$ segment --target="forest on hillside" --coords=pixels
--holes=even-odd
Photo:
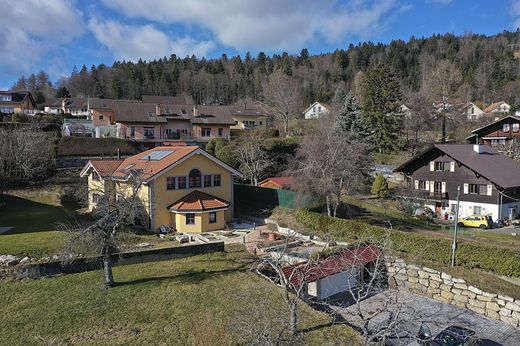
[[[216,59],[200,59],[194,56],[181,58],[173,54],[160,60],[135,62],[117,61],[111,66],[102,65],[74,69],[69,77],[61,79],[57,85],[52,85],[46,73],[42,71],[37,75],[23,76],[13,85],[13,89],[25,89],[33,92],[40,103],[49,98],[56,96],[56,90],[65,87],[71,96],[86,96],[121,99],[140,99],[143,94],[166,95],[191,94],[196,102],[202,104],[231,104],[241,99],[267,100],[269,80],[275,71],[280,70],[298,87],[297,100],[302,109],[313,101],[331,101],[338,88],[356,91],[363,76],[367,70],[380,64],[388,64],[398,77],[404,97],[420,93],[429,99],[437,100],[444,96],[486,103],[503,100],[518,108],[520,104],[520,60],[515,59],[514,53],[518,48],[520,32],[504,32],[493,36],[469,34],[458,36],[451,34],[436,35],[428,38],[412,38],[407,41],[395,40],[388,44],[365,42],[326,54],[310,55],[307,49],[303,49],[298,55],[276,54],[269,56],[261,52],[255,57],[248,53],[244,57],[238,56],[229,57],[224,54]]]

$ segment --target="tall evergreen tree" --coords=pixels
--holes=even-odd
[[[337,130],[355,140],[364,140],[370,135],[369,129],[362,114],[355,96],[350,92],[343,95],[342,102],[339,106],[338,111],[338,116],[336,122],[336,126]]]
[[[402,93],[400,87],[399,82],[395,74],[388,66],[382,64],[368,70],[361,83],[361,97],[362,113],[365,121],[370,127],[370,134],[368,139],[372,145],[373,149],[381,153],[391,153],[397,151],[402,148],[401,132],[403,125],[403,121],[404,115],[400,109],[402,97]]]

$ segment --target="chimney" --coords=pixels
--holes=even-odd
[[[483,152],[483,145],[478,144],[474,144],[473,147],[474,152],[479,153],[477,154],[482,154]]]
[[[193,116],[197,117],[198,115],[198,110],[196,105],[194,105],[193,108]]]
[[[160,116],[161,114],[160,104],[156,104],[156,110],[155,112],[157,116]]]

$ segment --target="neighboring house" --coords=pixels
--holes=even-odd
[[[118,138],[130,139],[141,142],[158,143],[163,142],[163,128],[167,123],[167,119],[161,116],[158,105],[151,103],[133,103],[124,101],[114,102],[114,112],[115,120],[119,126],[119,131]]]
[[[435,144],[398,167],[394,171],[403,173],[416,201],[432,209],[438,217],[456,213],[457,188],[460,187],[460,204],[459,217],[464,217],[475,214],[491,215],[494,220],[507,217],[516,218],[520,209],[520,164],[499,153],[489,146],[466,144]]]
[[[445,102],[441,101],[432,103],[434,108],[438,113],[442,113],[445,108],[447,112],[463,115],[467,120],[477,120],[485,116],[485,112],[472,102],[465,102],[461,100],[455,99],[447,99]]]
[[[262,180],[259,184],[260,188],[261,187],[277,189],[285,189],[289,190],[293,188],[295,184],[295,182],[294,177],[272,177]]]
[[[230,127],[236,124],[232,117],[228,107],[224,106],[212,106],[198,105],[191,108],[193,109],[191,117],[192,129],[193,136],[196,141],[206,142],[214,138],[219,138],[230,139]]]
[[[483,111],[487,114],[493,113],[504,114],[510,113],[511,109],[511,105],[508,104],[504,101],[498,101],[500,102],[495,102],[486,107]]]
[[[467,142],[473,144],[484,144],[493,146],[506,144],[513,140],[518,141],[520,138],[520,116],[509,115],[477,129],[471,131],[471,135],[466,138]]]
[[[315,102],[309,106],[303,113],[305,119],[314,119],[318,118],[323,115],[328,113],[332,108],[331,105],[321,102]]]
[[[233,129],[266,129],[269,118],[269,114],[267,110],[267,106],[259,101],[253,102],[239,102],[233,106],[229,106],[234,123],[230,128]],[[225,106],[219,106],[222,107],[227,107]]]
[[[147,228],[156,232],[162,225],[170,226],[181,232],[204,232],[223,229],[226,223],[233,220],[233,176],[243,177],[241,173],[196,146],[166,146],[154,148],[122,160],[90,160],[80,173],[81,177],[88,177],[89,201],[89,210],[93,210],[103,197],[114,202],[119,194],[125,196],[129,193],[130,180],[133,172],[139,172],[143,182],[139,192],[139,197],[148,217]]]
[[[31,93],[27,91],[0,91],[0,113],[12,114],[15,113],[27,113],[32,114],[36,112],[37,106],[35,101]]]
[[[371,245],[367,245],[344,250],[336,254],[329,256],[318,261],[307,261],[294,264],[282,268],[282,272],[292,287],[296,290],[302,289],[304,297],[313,297],[319,300],[323,300],[335,295],[343,293],[362,286],[370,281],[371,277],[378,259],[382,255],[380,250],[377,246]]]

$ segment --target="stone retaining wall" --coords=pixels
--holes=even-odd
[[[77,273],[101,269],[102,267],[102,259],[100,255],[99,257],[83,258],[76,259],[71,263],[64,263],[60,261],[56,261],[41,263],[35,263],[4,267],[0,265],[0,276],[5,276],[19,278],[29,278],[33,279],[60,274],[64,274]],[[146,250],[120,253],[112,255],[113,265],[119,265],[149,262],[167,260],[186,257],[208,253],[224,251],[224,242],[211,242],[213,243],[198,244]]]
[[[511,297],[498,294],[485,292],[478,288],[467,284],[464,280],[436,270],[411,264],[407,264],[404,260],[397,258],[386,258],[386,264],[389,276],[390,286],[396,286],[400,289],[405,289],[411,292],[428,296],[434,299],[450,304],[467,309],[494,319],[500,320],[514,326],[520,326],[520,299],[515,299]]]

